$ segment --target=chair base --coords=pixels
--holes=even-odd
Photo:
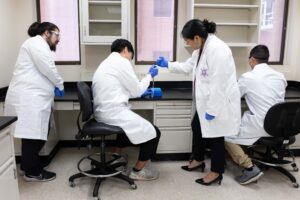
[[[254,163],[255,162],[261,168],[265,168],[267,169],[271,167],[275,169],[284,175],[289,178],[292,183],[294,188],[298,188],[299,186],[295,177],[287,170],[283,167],[290,166],[291,166],[295,172],[299,171],[299,170],[295,162],[295,158],[292,152],[288,149],[275,149],[275,147],[266,146],[266,147],[265,151],[258,151],[254,149],[257,146],[253,146],[247,149],[250,156]]]
[[[291,165],[293,167],[293,171],[297,172],[298,170],[296,163],[285,160],[281,161],[276,163],[277,162],[271,162],[269,163],[268,161],[262,160],[256,158],[252,158],[253,161],[258,164],[261,169],[262,167],[260,165],[268,169],[270,167],[271,167],[278,171],[284,175],[289,178],[292,183],[294,188],[298,188],[299,186],[296,179],[289,171],[282,167],[282,166]]]
[[[93,193],[93,197],[98,200],[100,200],[99,193],[99,189],[102,182],[108,178],[96,178],[96,182],[94,186]],[[127,176],[123,174],[118,174],[114,176],[112,176],[112,177],[126,181],[128,183],[129,183],[131,189],[137,189],[137,186],[132,179]],[[77,185],[74,182],[74,180],[79,178],[86,177],[87,177],[86,175],[81,173],[76,173],[78,174],[72,175],[69,179],[69,183],[70,187],[74,187]],[[101,173],[107,174],[112,172],[105,172],[101,171]]]
[[[104,159],[100,159],[100,161],[98,161],[92,157],[94,154],[84,157],[78,162],[77,167],[79,171],[79,173],[72,175],[69,179],[69,183],[70,187],[75,187],[75,185],[74,181],[79,178],[86,177],[96,178],[96,181],[93,192],[93,197],[98,200],[100,199],[99,194],[99,188],[102,182],[107,178],[112,177],[123,180],[129,183],[131,189],[137,189],[137,187],[133,180],[127,176],[123,174],[122,175],[123,170],[117,170],[117,168],[124,167],[126,167],[127,163],[127,162],[126,158],[124,162],[118,162],[118,159],[123,158],[125,158],[121,156],[116,154],[113,155],[114,158],[108,161]],[[91,167],[91,169],[83,171],[80,164],[85,160],[86,160],[90,161]],[[104,156],[106,155],[98,153],[94,155],[100,155]]]

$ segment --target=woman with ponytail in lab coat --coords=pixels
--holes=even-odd
[[[189,21],[185,24],[181,33],[185,43],[194,49],[192,56],[184,62],[169,62],[163,57],[158,58],[156,64],[161,67],[167,67],[171,72],[178,73],[193,73],[193,118],[192,122],[193,138],[193,152],[194,158],[188,165],[181,167],[187,171],[191,171],[200,168],[204,171],[205,165],[204,158],[205,146],[209,146],[211,150],[211,169],[209,173],[201,179],[197,179],[196,182],[203,185],[210,185],[213,183],[221,183],[223,177],[225,157],[224,140],[224,136],[237,135],[239,128],[241,115],[240,112],[240,97],[237,83],[235,65],[230,48],[214,34],[216,31],[216,24],[207,20],[202,20],[194,19]]]

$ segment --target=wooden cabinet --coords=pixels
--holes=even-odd
[[[10,200],[18,200],[19,198],[19,193],[17,177],[15,160],[13,142],[13,136],[11,135],[9,127],[0,131],[0,189],[1,199]]]
[[[156,126],[160,129],[161,133],[161,137],[158,146],[157,153],[186,153],[191,152],[192,144],[191,118],[191,113],[192,101],[158,101],[156,104],[154,121]]]
[[[106,45],[110,45],[115,39],[122,38],[128,39],[129,35],[129,15],[130,13],[129,8],[130,0],[113,0],[109,1],[99,0],[81,0],[81,24],[82,42],[83,44]]]

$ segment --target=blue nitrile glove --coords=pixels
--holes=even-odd
[[[149,70],[149,74],[153,77],[152,78],[156,76],[158,73],[158,68],[154,65],[152,65]]]
[[[64,90],[60,90],[59,88],[55,87],[55,91],[54,89],[55,96],[59,97],[63,97],[64,95]]]
[[[156,61],[156,64],[161,67],[165,67],[168,68],[168,62],[164,57],[160,56]]]
[[[146,90],[142,95],[142,97],[144,97],[148,95],[151,95],[152,91],[150,88]]]
[[[216,117],[207,113],[205,113],[205,119],[209,121],[213,120],[213,119]]]

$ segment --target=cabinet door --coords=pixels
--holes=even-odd
[[[4,103],[0,103],[0,116],[3,116],[4,114]]]
[[[161,128],[161,137],[158,145],[157,152],[158,153],[186,153],[191,152],[191,143],[192,139],[191,130],[189,129],[167,129]]]
[[[129,7],[129,0],[113,0],[109,1],[99,0],[82,0],[81,6],[81,10],[82,16],[81,15],[82,33],[82,42],[85,44],[111,44],[115,39],[122,38],[128,38],[128,29],[129,19],[128,14],[130,13],[128,9]]]
[[[9,160],[9,158],[13,156],[12,142],[11,139],[10,133],[8,127],[0,132],[0,166]]]
[[[18,184],[16,174],[16,170],[14,162],[14,158],[13,156],[10,160],[1,166],[0,167],[0,189],[1,199],[10,200],[17,200],[19,199],[19,195]]]

